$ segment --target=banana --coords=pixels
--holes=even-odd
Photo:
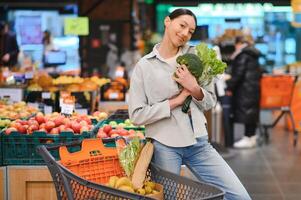
[[[118,188],[118,189],[129,192],[134,193],[134,189],[131,187],[126,185],[122,185],[122,186]]]
[[[114,176],[110,177],[108,184],[108,186],[113,187],[115,187],[115,185],[117,181],[119,178],[117,176]]]
[[[119,188],[118,189],[122,186],[128,186],[133,188],[133,185],[131,181],[128,177],[122,177],[120,178],[116,181],[115,188]]]
[[[145,190],[146,194],[151,194],[153,190],[152,189],[151,187],[147,186],[145,186]]]
[[[137,193],[141,195],[145,195],[146,194],[145,189],[141,188],[139,188],[138,190],[137,188]]]
[[[144,183],[145,186],[149,186],[153,191],[155,188],[155,183],[150,181],[148,181]]]

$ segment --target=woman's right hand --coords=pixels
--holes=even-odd
[[[170,108],[171,110],[183,104],[186,98],[190,95],[191,95],[189,91],[188,90],[184,88],[180,93],[180,94],[175,97],[174,97],[169,100]]]

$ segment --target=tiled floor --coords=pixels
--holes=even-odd
[[[301,133],[299,138],[298,145],[295,149],[292,142],[293,142],[292,133],[287,131],[282,126],[272,129],[269,145],[268,143],[254,149],[246,149],[242,150],[230,149],[230,152],[235,155],[225,159],[238,176],[254,200],[301,200]]]

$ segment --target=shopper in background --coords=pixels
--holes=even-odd
[[[256,146],[256,129],[259,117],[260,83],[261,71],[259,61],[260,52],[252,46],[253,42],[252,38],[248,35],[249,36],[240,36],[236,37],[235,42],[235,52],[231,55],[232,63],[231,78],[227,82],[227,94],[232,97],[232,109],[234,116],[234,122],[243,123],[245,127],[245,132],[244,137],[240,140],[234,143],[234,148],[251,148]]]
[[[8,24],[2,21],[0,21],[0,66],[6,66],[11,67],[16,65],[17,64],[19,49],[16,38],[16,36],[13,32],[9,31],[9,29]]]
[[[146,131],[146,137],[151,138],[155,147],[153,161],[162,168],[173,173],[180,174],[181,165],[185,164],[195,175],[199,179],[217,186],[225,191],[225,199],[230,200],[246,200],[250,199],[249,195],[233,171],[212,146],[208,143],[207,123],[203,112],[212,108],[216,103],[216,97],[213,91],[213,83],[207,87],[200,87],[197,82],[184,65],[177,67],[176,58],[180,55],[190,52],[195,54],[195,48],[186,44],[190,39],[196,27],[197,23],[196,17],[190,10],[184,9],[177,9],[164,19],[165,31],[164,36],[160,44],[155,45],[152,52],[141,58],[135,67],[132,75],[130,84],[129,107],[129,115],[134,124],[141,125],[145,125]],[[187,115],[181,111],[181,106],[188,95],[194,97],[190,106],[190,111]],[[179,90],[178,84],[182,85],[183,89]],[[178,78],[173,77],[175,71]]]

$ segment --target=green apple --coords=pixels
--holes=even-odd
[[[130,119],[127,119],[123,122],[128,126],[132,125],[132,121],[131,123]]]
[[[111,127],[117,126],[117,122],[115,121],[111,121],[110,120],[109,125],[113,126]]]

